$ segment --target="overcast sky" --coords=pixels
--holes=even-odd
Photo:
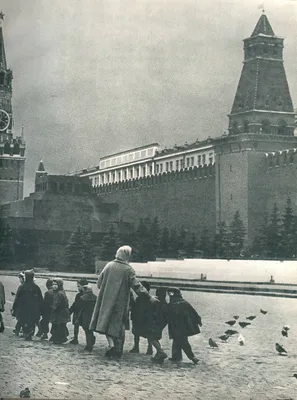
[[[243,58],[242,39],[250,36],[261,14],[260,0],[10,0],[2,0],[0,4],[5,14],[4,29],[7,60],[14,73],[13,87],[14,133],[20,134],[22,122],[25,127],[26,155],[25,195],[33,191],[34,175],[40,159],[43,159],[47,172],[54,174],[60,174],[90,166],[98,165],[99,157],[134,147],[157,142],[163,147],[219,135],[227,130],[228,120],[227,115],[230,111],[241,71]],[[285,38],[285,65],[293,102],[297,106],[297,48],[296,44],[297,0],[269,0],[264,3],[267,16],[276,34]]]

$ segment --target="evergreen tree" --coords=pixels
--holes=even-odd
[[[13,241],[12,232],[8,224],[7,227],[3,229],[2,229],[0,241],[0,261],[2,262],[9,263],[13,262],[14,256],[14,245]]]
[[[203,253],[203,258],[209,258],[211,253],[211,243],[208,230],[206,229],[208,228],[203,228],[203,230],[202,230],[199,242],[199,248]]]
[[[279,215],[279,211],[277,206],[275,202],[268,224],[267,231],[267,250],[270,257],[275,258],[280,256],[280,251],[281,231],[281,221]]]
[[[83,254],[83,248],[82,237],[83,235],[82,230],[80,226],[77,226],[76,228],[71,235],[66,246],[66,254],[65,252],[66,263],[67,269],[72,270],[76,270],[78,271],[83,269],[83,260],[82,262]]]
[[[264,216],[263,222],[258,233],[254,238],[252,246],[252,254],[257,256],[258,257],[262,258],[266,258],[268,253],[268,241],[267,243],[268,237],[267,235],[268,229],[269,218],[267,213],[265,213]]]
[[[95,263],[93,249],[92,241],[92,237],[90,232],[83,232],[82,239],[83,244],[82,261],[84,271],[89,272],[94,272],[95,268]]]
[[[101,260],[106,261],[108,261],[114,259],[115,257],[116,252],[120,244],[119,234],[117,228],[115,224],[111,224],[107,232],[103,237],[101,242],[100,255]]]
[[[167,227],[164,227],[162,231],[162,232],[160,240],[160,253],[162,257],[168,257],[170,253],[170,233]]]
[[[179,242],[178,236],[176,231],[177,230],[173,228],[170,232],[169,256],[173,258],[177,258],[178,254],[178,250]]]
[[[239,211],[235,211],[234,217],[231,223],[229,229],[230,251],[232,258],[236,258],[240,257],[244,248],[244,239],[246,234],[246,230],[244,226],[244,224],[240,217]]]
[[[290,197],[287,200],[285,211],[282,219],[281,236],[280,250],[282,257],[287,258],[293,258],[296,252],[295,244],[296,240],[295,233],[295,218],[293,214],[292,203]]]
[[[150,255],[152,260],[155,260],[156,258],[160,253],[160,235],[161,237],[160,230],[159,221],[157,216],[156,216],[150,225],[149,230],[149,238],[151,245],[151,255]]]
[[[178,246],[177,250],[180,251],[185,251],[187,246],[188,238],[188,231],[183,227],[182,226],[179,230],[177,237]]]
[[[186,247],[185,251],[186,250],[187,257],[191,257],[190,258],[195,256],[195,251],[197,247],[197,239],[195,233],[191,233],[193,234],[189,235],[189,240],[187,242]]]
[[[228,229],[226,224],[225,221],[223,221],[218,223],[217,230],[214,240],[214,248],[213,250],[215,257],[225,259],[230,257],[230,253],[229,238]]]
[[[136,233],[135,257],[138,261],[142,262],[146,262],[152,258],[152,246],[150,242],[150,231],[151,225],[150,220],[148,217],[143,220],[144,219],[141,219],[137,228]]]

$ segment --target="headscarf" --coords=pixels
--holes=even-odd
[[[53,284],[56,283],[58,287],[58,290],[63,290],[63,280],[60,278],[56,278],[54,279],[53,280]]]
[[[34,276],[34,271],[33,269],[31,270],[27,270],[24,272],[25,276],[25,282],[33,282]]]
[[[18,277],[21,278],[24,283],[25,279],[25,275],[24,271],[23,271],[19,273]]]
[[[116,253],[116,259],[124,262],[128,263],[131,257],[132,252],[132,248],[130,246],[126,245],[124,245],[119,248]]]
[[[53,285],[53,283],[52,279],[48,278],[50,279],[47,279],[46,284],[47,289],[51,289]]]

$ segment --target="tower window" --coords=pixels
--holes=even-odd
[[[277,131],[278,135],[285,135],[286,133],[287,124],[286,123],[284,120],[281,120],[278,124],[278,126]]]
[[[202,156],[202,164],[205,165],[206,163],[206,156],[204,153]]]
[[[243,125],[244,129],[244,133],[248,133],[249,131],[249,122],[246,120],[245,120]]]
[[[268,120],[263,120],[261,124],[262,133],[265,134],[270,134],[270,121]]]

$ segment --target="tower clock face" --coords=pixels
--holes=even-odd
[[[9,127],[10,121],[10,117],[8,113],[4,110],[0,110],[0,131],[4,131],[5,130]]]

